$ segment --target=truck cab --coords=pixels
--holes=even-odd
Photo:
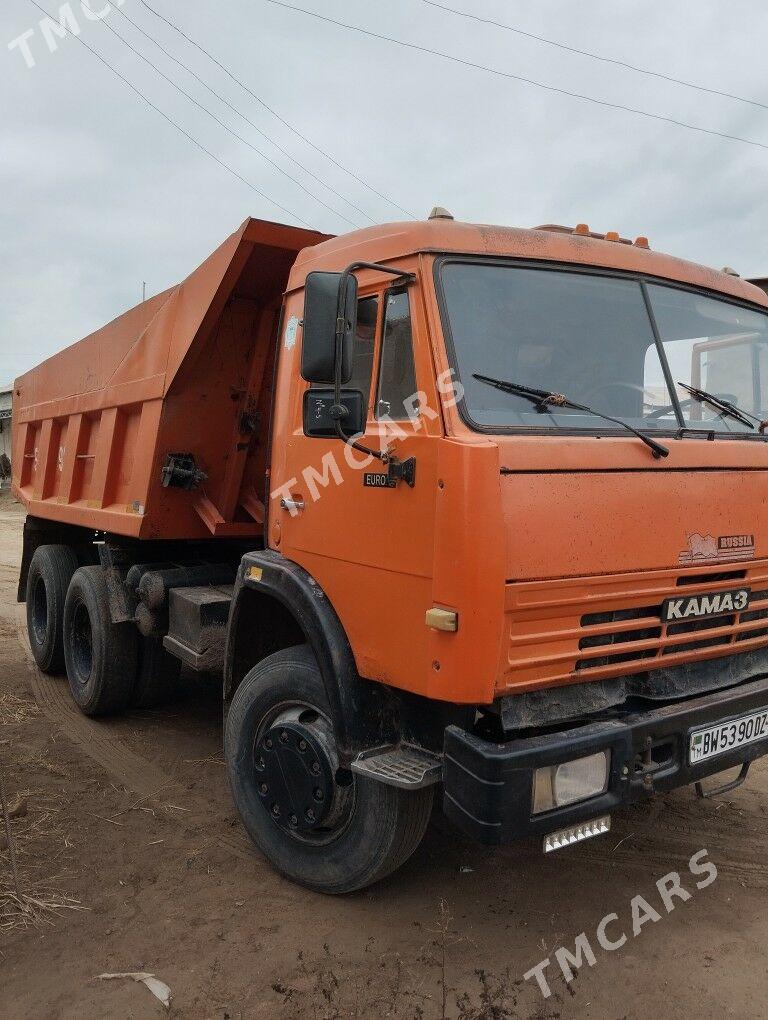
[[[65,585],[82,570],[100,571],[111,625],[102,652],[134,630],[192,668],[220,668],[224,678],[225,746],[233,796],[250,835],[275,866],[295,880],[329,893],[361,888],[402,864],[423,836],[436,790],[455,825],[486,844],[535,835],[549,851],[606,831],[614,808],[671,789],[737,767],[741,783],[754,759],[768,752],[768,536],[762,517],[768,468],[765,385],[768,378],[768,297],[732,272],[716,272],[651,250],[648,241],[550,225],[528,230],[460,223],[438,208],[426,221],[374,227],[338,238],[279,239],[257,251],[253,224],[227,252],[207,292],[195,276],[131,330],[133,365],[152,330],[174,366],[141,410],[135,432],[119,423],[141,397],[124,398],[113,377],[101,381],[101,409],[123,400],[101,456],[118,458],[121,499],[88,507],[87,484],[68,504],[34,438],[45,439],[50,461],[68,411],[94,416],[85,396],[52,403],[29,378],[16,385],[24,431],[17,491],[31,511],[20,596],[27,599],[33,652],[40,548],[66,546]],[[88,614],[82,579],[74,594],[48,589],[46,606],[74,600],[72,611],[45,615],[42,635],[63,648],[74,696],[93,681],[95,656],[76,662]],[[131,448],[139,432],[153,447],[145,463]],[[191,428],[190,409],[210,416],[211,428]],[[145,670],[141,650],[128,659],[128,673]]]

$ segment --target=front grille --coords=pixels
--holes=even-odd
[[[723,572],[715,573],[683,575],[677,578],[676,586],[705,585],[717,583],[725,581],[734,581],[746,579],[747,570],[738,570],[736,571]]]
[[[741,660],[759,650],[768,651],[768,558],[719,567],[706,565],[592,576],[515,582],[507,584],[505,598],[509,639],[497,686],[500,691],[543,688],[577,680],[589,681],[671,669],[694,662],[726,657]],[[667,598],[729,591],[744,586],[751,590],[750,606],[741,614],[732,611],[721,616],[663,622],[661,618],[662,605]]]
[[[623,645],[653,642],[653,646],[580,657],[575,664],[575,670],[579,672],[636,661],[648,669],[648,660],[723,646],[725,651],[730,644],[768,636],[768,628],[737,629],[743,625],[768,618],[768,589],[752,591],[750,607],[747,611],[666,624],[661,620],[662,602],[637,608],[621,608],[583,614],[580,620],[583,633],[578,642],[579,651]],[[683,575],[675,579],[675,587],[694,587],[703,594],[720,590],[736,581],[745,581],[747,570],[715,573]],[[702,634],[701,638],[683,642],[667,640],[685,634]],[[607,630],[608,625],[631,622],[637,625]],[[598,627],[601,633],[589,633],[590,629]],[[718,636],[708,636],[709,631],[718,631]]]
[[[591,625],[617,622],[638,619],[660,615],[660,606],[652,606],[640,608],[621,609],[605,612],[585,614],[581,619],[581,624],[586,627]]]

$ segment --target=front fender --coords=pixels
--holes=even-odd
[[[238,681],[235,668],[235,651],[238,628],[242,626],[260,627],[259,613],[252,619],[246,618],[247,592],[255,592],[278,603],[294,620],[314,655],[321,673],[331,713],[339,754],[345,762],[351,761],[361,750],[380,744],[395,742],[398,730],[396,704],[387,689],[375,682],[363,679],[358,674],[352,649],[342,624],[322,587],[303,567],[272,550],[247,553],[240,564],[233,597],[225,656],[224,688],[225,704],[231,699]],[[269,625],[265,616],[261,625]]]

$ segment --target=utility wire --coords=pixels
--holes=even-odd
[[[274,146],[279,152],[320,185],[325,188],[371,222],[376,222],[363,209],[353,203],[345,196],[319,177],[311,170],[297,161],[287,150],[283,148],[269,135],[247,116],[243,113],[226,98],[216,91],[190,67],[176,57],[168,50],[153,36],[134,21],[120,8],[116,8],[120,15],[131,25],[154,45],[174,63],[189,74],[212,95],[240,117],[268,142]]]
[[[129,80],[125,77],[102,56],[78,35],[74,37],[94,56],[118,78],[125,84],[148,106],[162,117],[182,134],[200,150],[244,184],[275,207],[310,229],[315,229],[310,224],[296,213],[278,202],[249,181],[208,149],[177,122],[156,105]],[[53,20],[46,10],[34,0],[28,0],[42,15]],[[66,29],[68,34],[73,35],[70,30]]]
[[[144,7],[207,57],[264,109],[266,110],[297,137],[373,194],[410,218],[417,219],[415,215],[381,192],[337,160],[329,153],[316,144],[280,115],[274,108],[270,106],[211,53],[187,34],[177,25],[157,11],[144,0],[138,0]]]
[[[626,69],[704,93],[734,100],[760,108],[768,110],[768,104],[731,93],[704,86],[645,68],[614,58],[609,57],[562,43],[504,23],[451,7],[433,0],[422,0],[423,3],[446,12],[511,32],[553,47]]]
[[[557,94],[669,124],[700,133],[768,150],[768,144],[738,136],[691,124],[674,118],[568,90],[485,65],[428,47],[389,36],[331,18],[327,16],[278,0],[265,0],[267,2],[285,9],[307,15],[330,24],[408,49],[438,57],[477,70],[481,70],[499,77],[512,80]]]
[[[125,45],[176,90],[211,118],[234,137],[260,156],[286,178],[291,181],[311,198],[338,217],[353,227],[359,227],[360,224],[352,220],[319,197],[257,147],[233,129],[193,96],[175,82],[117,31],[107,20],[102,19],[101,23]]]

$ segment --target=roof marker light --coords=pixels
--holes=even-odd
[[[650,245],[647,237],[642,235],[641,235],[636,238],[634,242],[635,246],[642,248],[649,249]]]

